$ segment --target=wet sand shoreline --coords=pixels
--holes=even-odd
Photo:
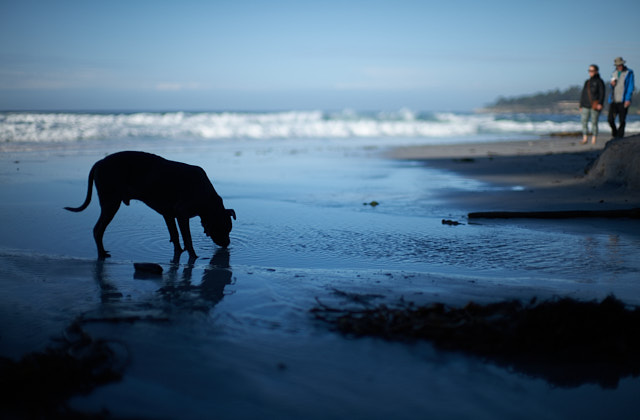
[[[471,212],[476,211],[553,211],[576,210],[610,210],[640,207],[640,200],[637,194],[633,194],[624,187],[595,185],[586,178],[586,170],[595,160],[604,148],[608,139],[599,139],[597,144],[580,145],[580,138],[572,137],[546,138],[535,141],[520,141],[439,146],[402,147],[392,151],[387,155],[394,159],[416,161],[427,167],[455,173],[500,187],[468,192],[444,192],[444,198]]]

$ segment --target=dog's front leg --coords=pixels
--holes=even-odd
[[[189,222],[189,218],[178,218],[178,223],[185,247],[185,250],[189,252],[190,259],[194,259],[198,257],[195,252],[192,244],[192,240],[190,232]]]
[[[167,216],[164,216],[164,218],[170,234],[170,242],[172,242],[174,246],[174,259],[178,259],[183,250],[180,245],[178,230],[175,222],[175,218]]]

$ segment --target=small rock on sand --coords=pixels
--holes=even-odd
[[[155,275],[160,275],[163,273],[163,269],[159,264],[153,263],[134,263],[134,267],[136,272]]]

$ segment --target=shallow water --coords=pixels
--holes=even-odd
[[[288,143],[245,146],[205,147],[196,143],[179,150],[149,142],[144,149],[157,148],[166,157],[198,164],[205,168],[227,207],[236,209],[238,219],[232,232],[231,250],[235,264],[280,268],[315,269],[383,269],[443,274],[558,279],[580,282],[629,282],[640,273],[640,260],[635,257],[640,246],[640,232],[635,221],[582,220],[574,221],[485,221],[469,223],[466,217],[467,209],[454,207],[440,198],[439,192],[492,190],[497,187],[408,163],[378,159],[379,150],[345,149],[312,149],[318,144],[310,143],[304,151]],[[19,164],[11,163],[22,171],[2,186],[4,203],[0,208],[0,218],[13,221],[0,227],[4,248],[55,255],[92,258],[95,252],[91,230],[100,211],[96,196],[88,209],[80,214],[67,213],[62,207],[80,205],[86,193],[86,175],[93,162],[105,153],[101,151],[78,156],[61,153],[39,160],[26,156]],[[105,247],[113,253],[113,260],[167,262],[172,249],[162,217],[137,200],[129,206],[123,205],[105,233]],[[203,256],[212,255],[217,248],[203,233],[197,217],[190,220],[195,248]],[[458,226],[443,225],[442,219],[450,219],[463,223]],[[372,201],[380,202],[379,206],[366,205]]]
[[[560,418],[577,415],[594,419],[605,413],[623,418],[640,390],[638,378],[621,378],[616,390],[604,390],[592,383],[569,389],[552,388],[543,378],[535,379],[470,358],[434,350],[428,343],[409,345],[370,339],[344,339],[312,319],[309,310],[319,301],[339,306],[352,304],[341,292],[369,295],[374,303],[443,301],[452,304],[518,298],[570,296],[582,299],[602,298],[612,293],[629,303],[639,304],[640,244],[636,221],[549,222],[535,221],[467,223],[466,209],[456,208],[439,198],[439,191],[491,189],[495,187],[405,162],[385,161],[376,148],[341,146],[319,142],[270,142],[170,143],[149,140],[136,143],[116,143],[117,147],[142,149],[204,167],[227,206],[238,212],[228,251],[220,250],[203,234],[197,217],[191,221],[195,250],[202,257],[190,264],[184,254],[179,265],[170,263],[172,248],[162,217],[137,201],[122,207],[105,234],[105,246],[114,256],[104,263],[97,262],[91,230],[99,212],[97,201],[81,214],[66,213],[61,207],[80,205],[86,193],[86,177],[91,164],[115,146],[63,149],[47,154],[26,153],[3,156],[0,174],[0,274],[3,285],[1,354],[16,357],[25,352],[40,349],[77,317],[82,317],[90,334],[125,344],[130,360],[124,380],[74,400],[74,407],[98,411],[103,406],[118,415],[199,419],[203,413],[215,413],[222,418],[267,415],[283,418],[360,416],[374,418],[425,416],[491,418]],[[132,262],[158,262],[166,271],[160,279],[135,276]],[[463,222],[458,227],[441,224],[443,218]],[[362,205],[376,200],[380,206]]]

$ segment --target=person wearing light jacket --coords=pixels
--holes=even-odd
[[[634,75],[633,71],[625,66],[625,60],[618,56],[614,61],[616,68],[612,75],[611,82],[611,90],[608,101],[610,105],[609,108],[608,121],[612,131],[613,138],[620,138],[624,137],[624,132],[627,112],[630,105],[632,96],[634,89]],[[616,128],[615,118],[619,117],[619,127]]]

